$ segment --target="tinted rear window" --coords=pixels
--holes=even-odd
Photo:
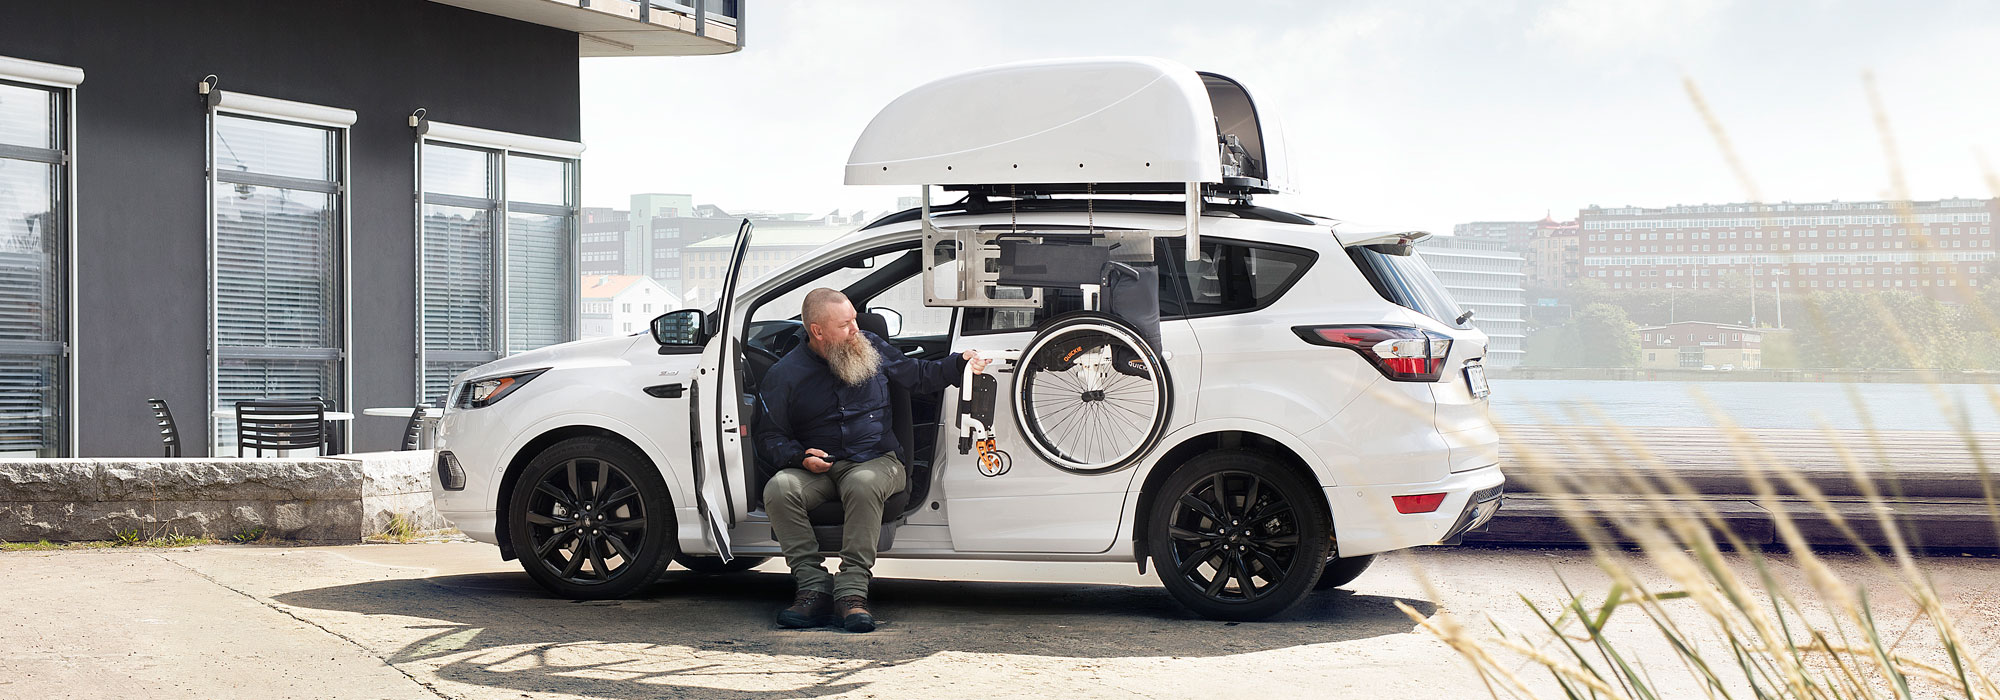
[[[1166,320],[1254,311],[1275,302],[1311,265],[1316,256],[1308,250],[1203,238],[1200,261],[1184,261],[1185,240],[1180,238],[1156,239],[1155,262],[1159,269],[1161,318]],[[1052,316],[1082,308],[1081,295],[1078,289],[1046,288],[1041,308],[966,308],[963,317],[966,334],[1035,329]]]
[[[1363,247],[1349,247],[1347,252],[1378,292],[1387,300],[1419,312],[1445,323],[1460,327],[1456,320],[1462,311],[1426,263],[1417,255],[1389,255]]]

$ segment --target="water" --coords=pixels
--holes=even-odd
[[[1969,419],[1974,431],[2000,431],[2000,414],[1988,396],[1989,389],[2000,391],[2000,385],[1859,384],[1766,382],[1689,382],[1578,380],[1493,380],[1490,406],[1494,421],[1509,423],[1598,423],[1599,419],[1579,412],[1592,407],[1613,424],[1636,427],[1710,427],[1717,424],[1695,392],[1737,425],[1747,428],[1858,429],[1866,428],[1848,389],[1858,393],[1868,418],[1878,430],[1958,430],[1960,414]],[[1946,397],[1943,406],[1937,397],[1940,392]]]

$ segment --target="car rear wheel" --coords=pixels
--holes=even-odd
[[[1371,554],[1348,558],[1335,558],[1326,564],[1318,581],[1315,586],[1315,590],[1326,590],[1342,586],[1351,582],[1363,573],[1374,561],[1377,555]]]
[[[652,463],[628,444],[602,437],[579,437],[558,442],[535,457],[520,474],[509,499],[507,525],[519,558],[530,577],[554,594],[571,599],[606,599],[623,597],[656,579],[679,552],[671,502],[664,480]]]
[[[1152,503],[1146,540],[1159,578],[1172,596],[1200,615],[1223,620],[1259,620],[1278,614],[1298,603],[1314,587],[1330,549],[1330,524],[1320,491],[1273,458],[1247,451],[1218,451],[1200,455],[1176,470],[1162,485]]]
[[[725,563],[719,556],[682,554],[674,558],[674,562],[693,572],[704,574],[723,574],[747,571],[768,561],[770,557],[734,557]]]

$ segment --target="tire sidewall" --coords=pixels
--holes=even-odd
[[[1312,592],[1323,571],[1323,563],[1331,550],[1330,520],[1321,491],[1274,458],[1244,450],[1222,450],[1204,453],[1183,464],[1162,483],[1151,504],[1146,526],[1147,546],[1157,575],[1171,595],[1202,617],[1236,621],[1264,620],[1290,609]],[[1257,601],[1235,603],[1211,600],[1176,572],[1168,528],[1181,495],[1192,485],[1223,471],[1249,472],[1276,488],[1291,503],[1298,522],[1300,542],[1292,568],[1278,587]]]
[[[537,454],[515,479],[506,514],[506,524],[524,570],[542,587],[561,597],[582,600],[621,598],[658,578],[679,551],[672,501],[664,480],[650,460],[626,443],[602,437],[589,436],[566,439]],[[548,571],[534,554],[531,527],[525,518],[534,485],[563,463],[576,458],[593,458],[617,466],[638,488],[647,523],[647,536],[630,564],[609,582],[583,586],[563,580],[557,573]]]

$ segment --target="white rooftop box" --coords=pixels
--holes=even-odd
[[[845,169],[847,185],[941,185],[953,190],[1008,185],[1027,192],[1083,191],[1085,182],[1098,193],[1184,192],[1189,183],[1203,183],[1203,190],[1218,193],[1291,192],[1282,130],[1269,115],[1261,115],[1243,86],[1224,76],[1196,72],[1176,62],[1156,58],[1114,57],[1037,61],[989,67],[940,79],[910,90],[880,111],[857,140]]]

